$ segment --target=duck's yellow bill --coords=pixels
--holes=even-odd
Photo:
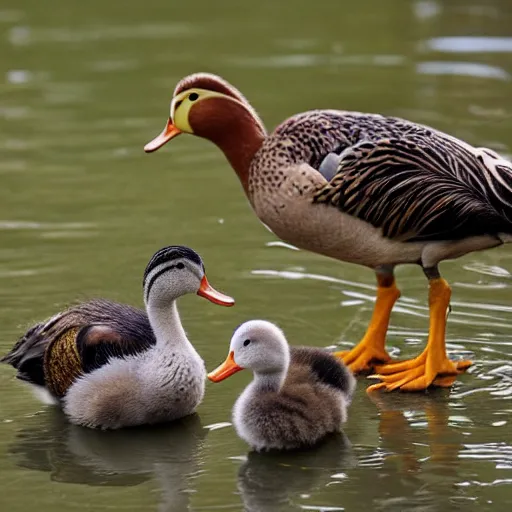
[[[235,301],[233,298],[222,293],[213,288],[209,283],[206,277],[207,276],[203,276],[197,294],[198,295],[207,299],[213,303],[224,306],[229,307],[234,305]]]
[[[169,119],[163,131],[155,138],[144,146],[144,151],[148,153],[152,152],[157,150],[173,138],[183,132],[173,125],[171,119]]]
[[[214,370],[208,374],[208,379],[213,382],[219,382],[238,372],[244,369],[235,363],[234,358],[234,353],[235,352],[231,351],[228,356],[226,360],[218,367]]]

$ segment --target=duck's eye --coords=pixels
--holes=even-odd
[[[251,340],[250,339],[246,339],[243,343],[244,347],[248,346],[251,342]]]
[[[176,268],[180,269],[184,269],[185,267],[184,263],[180,262],[176,264]]]
[[[188,98],[190,101],[194,101],[198,99],[199,95],[196,93],[191,93],[188,97]]]

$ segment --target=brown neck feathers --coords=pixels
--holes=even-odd
[[[239,103],[226,98],[216,97],[201,101],[190,110],[189,121],[195,135],[208,139],[217,145],[223,152],[238,176],[246,193],[248,193],[249,168],[255,154],[261,146],[265,137],[265,133],[259,121],[250,110]]]

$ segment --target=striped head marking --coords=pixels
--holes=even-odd
[[[159,306],[166,306],[181,296],[190,293],[195,293],[219,305],[230,306],[234,305],[234,300],[211,287],[206,277],[204,265],[199,255],[190,248],[183,246],[169,246],[161,249],[155,253],[149,262],[145,270],[143,280],[144,298],[147,305],[151,304]]]

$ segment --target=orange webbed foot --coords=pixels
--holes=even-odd
[[[398,389],[402,391],[422,391],[431,386],[449,387],[454,383],[456,376],[464,371],[471,365],[470,361],[453,362],[447,358],[445,342],[446,318],[446,312],[448,308],[451,292],[448,283],[440,277],[430,278],[429,304],[430,316],[429,337],[424,352],[414,359],[399,362],[395,362],[376,367],[376,374],[369,377],[380,379],[380,382],[369,387],[368,392],[380,390],[392,391]],[[434,271],[437,275],[437,267]]]
[[[382,381],[369,387],[366,391],[370,392],[380,390],[392,391],[398,389],[402,391],[422,391],[426,389],[430,386],[449,387],[454,383],[457,375],[464,372],[472,363],[468,361],[453,362],[446,358],[437,358],[431,355],[428,349],[417,358],[411,360],[393,363],[388,364],[376,367],[376,374],[369,377],[376,378]]]
[[[350,350],[334,352],[334,355],[342,359],[345,365],[354,373],[370,372],[377,364],[383,364],[391,361],[391,358],[387,352],[379,347],[363,341]]]

